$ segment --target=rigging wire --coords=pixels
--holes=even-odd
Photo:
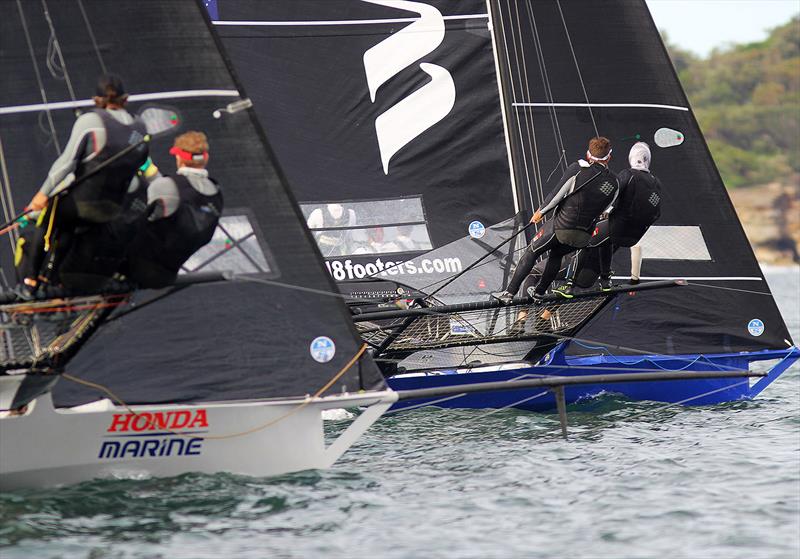
[[[62,151],[58,139],[47,97],[34,50],[29,31],[22,7],[21,0],[16,0],[17,7],[25,36],[34,71],[42,100],[45,106],[45,111],[49,124],[50,134],[59,156]]]
[[[536,189],[539,205],[544,198],[541,177],[541,173],[535,124],[534,109],[524,110],[526,123],[526,127],[533,149],[534,176],[536,181]],[[525,56],[525,45],[523,37],[519,14],[519,2],[514,3],[516,18],[516,29],[519,42],[519,54],[522,64],[517,66],[521,69],[519,78],[522,91],[525,97],[531,99],[531,92],[528,79],[527,64]],[[514,35],[512,26],[512,40],[515,46],[515,58],[516,56],[517,45]],[[528,121],[531,125],[528,129]],[[506,0],[509,4],[511,0]]]
[[[502,36],[506,61],[506,66],[509,71],[511,90],[511,109],[517,124],[517,129],[520,145],[520,152],[522,156],[528,193],[532,205],[533,203],[533,194],[526,151],[520,122],[519,111],[513,106],[516,101],[516,93],[513,81],[513,75],[509,51],[508,40],[506,36],[505,25],[502,15],[502,9],[500,5],[500,0],[498,0],[498,12],[500,15],[500,31]]]
[[[570,49],[579,79],[584,95],[592,122],[595,133],[596,136],[600,136],[598,129],[588,96],[587,91],[582,76],[579,65],[564,16],[561,6],[560,0],[556,0],[556,2]]]
[[[14,217],[17,213],[15,207],[11,190],[11,186],[2,138],[0,136],[0,168],[2,187],[0,190],[0,202],[2,202],[2,206],[4,218],[5,223]],[[12,253],[14,252],[16,245],[18,233],[15,231],[8,237]]]
[[[537,58],[544,87],[546,100],[552,105],[555,101],[553,96],[542,45],[535,18],[532,2],[529,0],[526,5],[528,9],[528,20],[532,31]],[[549,106],[548,110],[553,128],[554,138],[556,142],[556,149],[560,154],[558,161],[545,182],[549,181],[559,164],[563,161],[563,170],[567,169],[566,156],[562,133],[559,125],[557,110],[555,106]]]
[[[63,54],[49,11],[46,0],[41,0],[42,7],[44,15],[49,27],[50,33],[50,37],[48,41],[48,55],[46,61],[46,65],[52,76],[65,81],[72,101],[76,101],[76,97],[63,55]],[[58,59],[58,64],[56,64],[56,56]],[[59,69],[62,75],[59,75]],[[50,52],[52,47],[52,55]]]
[[[751,294],[763,295],[772,297],[772,293],[768,292],[761,292],[749,290],[719,286],[694,282],[696,281],[689,282],[689,286],[697,286],[709,288],[714,289],[726,290],[730,291],[746,293]]]
[[[106,66],[103,59],[91,24],[86,13],[82,0],[77,0],[78,5],[82,15],[88,34],[90,38],[96,55],[103,73],[104,74],[108,73]]]

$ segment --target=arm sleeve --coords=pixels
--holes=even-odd
[[[58,184],[77,168],[78,162],[85,159],[90,151],[99,152],[105,145],[105,130],[101,118],[94,113],[87,113],[80,116],[75,122],[68,142],[63,151],[53,164],[44,182],[38,192],[49,196]]]
[[[539,212],[543,215],[558,206],[558,205],[571,190],[574,186],[574,178],[580,171],[580,165],[576,162],[569,166],[561,178],[558,183],[545,199],[540,207]]]
[[[172,179],[168,177],[160,177],[151,183],[147,190],[147,204],[150,209],[148,219],[154,221],[168,217],[176,211],[180,202],[180,196],[177,187]]]

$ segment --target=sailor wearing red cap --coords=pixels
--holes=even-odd
[[[206,166],[209,160],[209,147],[206,134],[196,131],[189,131],[177,137],[169,153],[175,156],[177,171],[174,175],[161,177],[152,182],[147,191],[147,217],[129,247],[126,273],[129,279],[140,287],[147,288],[163,287],[173,283],[182,265],[198,250],[212,240],[223,209],[223,198],[218,183],[209,176]]]

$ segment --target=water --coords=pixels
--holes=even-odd
[[[652,403],[631,403],[610,396],[570,411],[571,440],[560,440],[555,416],[506,410],[487,416],[485,411],[423,409],[382,419],[332,470],[261,479],[222,475],[187,475],[170,479],[96,481],[61,489],[0,494],[0,555],[3,559],[73,557],[100,558],[203,557],[379,557],[383,559],[433,557],[496,557],[796,559],[800,554],[800,368],[792,367],[756,401],[695,408],[668,408]],[[768,269],[768,278],[795,339],[800,341],[800,270]],[[329,425],[332,436],[345,425],[341,421]]]

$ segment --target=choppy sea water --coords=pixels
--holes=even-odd
[[[61,489],[0,494],[0,558],[17,558],[286,557],[313,558],[366,557],[395,558],[451,557],[612,558],[694,558],[747,559],[800,557],[800,367],[791,368],[755,401],[691,408],[665,408],[660,404],[631,402],[609,396],[570,409],[571,440],[560,440],[556,416],[508,410],[499,411],[422,409],[383,418],[331,470],[260,479],[226,475],[189,475],[168,479],[94,481]],[[800,269],[767,269],[767,277],[795,340],[800,342]],[[332,436],[346,424],[332,421],[328,427]]]

